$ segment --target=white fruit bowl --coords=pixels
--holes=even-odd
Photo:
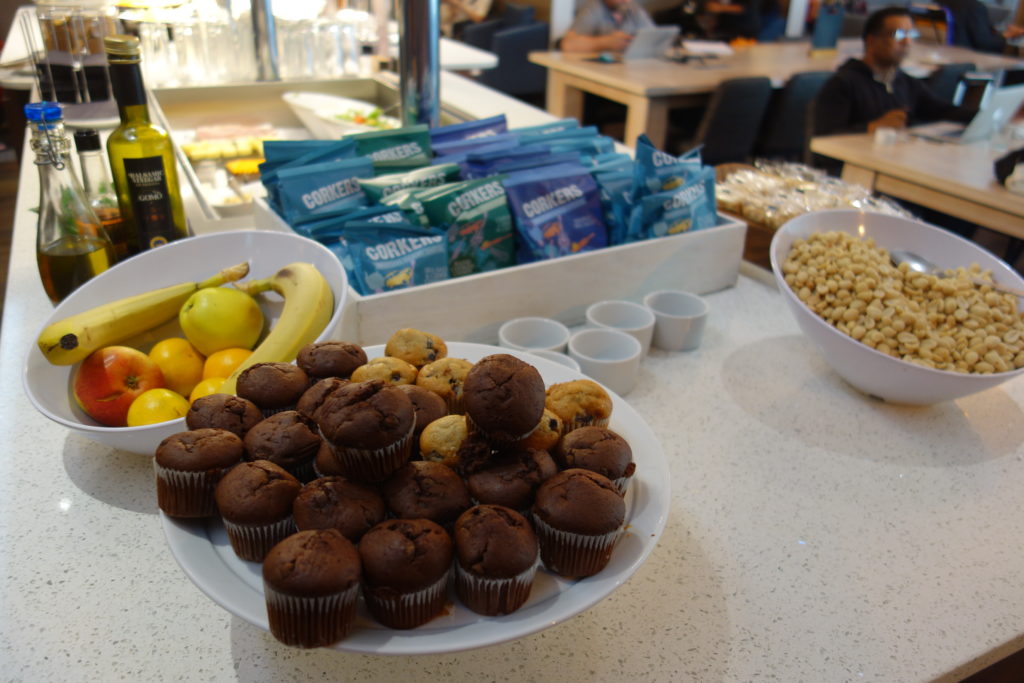
[[[321,244],[298,235],[274,231],[238,230],[191,237],[142,253],[119,264],[83,285],[58,305],[39,331],[55,321],[119,298],[187,281],[202,281],[225,267],[246,261],[251,265],[247,280],[270,276],[283,266],[295,262],[310,262],[327,278],[334,294],[334,311],[331,319],[317,341],[329,339],[339,326],[348,288],[345,272],[336,256]],[[115,428],[100,425],[79,409],[73,397],[72,382],[75,366],[59,366],[49,363],[35,344],[26,353],[23,380],[25,392],[34,406],[50,419],[85,437],[121,450],[150,455],[164,437],[187,429],[183,418],[153,425]],[[182,336],[176,320],[124,343],[145,351],[157,341],[170,336]],[[275,294],[260,296],[268,325],[274,325],[283,305]]]
[[[792,219],[775,233],[770,248],[771,265],[781,293],[801,329],[815,344],[831,367],[850,384],[861,391],[893,403],[927,405],[955,399],[991,388],[1024,373],[1024,368],[990,375],[966,374],[923,367],[889,356],[855,340],[827,323],[804,304],[784,281],[781,270],[794,241],[817,232],[840,231],[863,237],[873,237],[876,244],[887,249],[907,249],[946,269],[978,263],[981,268],[991,270],[994,281],[1024,290],[1024,280],[1004,262],[977,245],[943,229],[913,219],[849,210],[811,212]]]

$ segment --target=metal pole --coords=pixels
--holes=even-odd
[[[250,0],[253,29],[254,47],[257,66],[257,81],[273,81],[280,80],[276,32],[271,0]]]
[[[399,30],[399,62],[402,121],[403,125],[426,123],[431,126],[437,126],[439,122],[440,102],[438,42],[439,30],[439,0],[399,0],[398,26]]]

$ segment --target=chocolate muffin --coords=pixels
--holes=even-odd
[[[261,421],[247,432],[244,439],[248,460],[268,460],[284,468],[303,482],[308,482],[315,477],[313,462],[322,440],[316,423],[310,418],[294,410],[286,410],[275,414]]]
[[[215,498],[233,549],[240,558],[250,561],[261,561],[269,550],[279,541],[295,531],[292,515],[292,504],[302,486],[295,477],[279,466],[266,460],[239,463],[222,477],[215,490]]]
[[[314,459],[313,469],[317,477],[340,476],[345,476],[345,471],[343,466],[336,456],[334,450],[326,440],[321,439],[321,444]]]
[[[532,366],[509,354],[495,354],[479,360],[466,376],[463,399],[470,431],[479,431],[496,445],[513,444],[529,436],[538,426],[543,413],[545,397],[544,383],[539,372]]]
[[[465,379],[473,365],[470,361],[461,358],[445,357],[424,365],[419,371],[416,378],[416,384],[437,394],[447,403],[449,413],[460,414],[464,412],[463,399],[463,390]]]
[[[577,429],[566,435],[562,440],[558,450],[559,465],[563,468],[581,468],[599,473],[611,480],[620,494],[624,494],[635,469],[631,449],[625,439],[615,432],[607,428],[591,426]]]
[[[317,422],[323,436],[331,445],[349,477],[357,480],[374,482],[384,480],[410,458],[413,441],[412,435],[415,424],[414,407],[407,394],[396,387],[377,380],[366,382],[352,382],[333,391],[324,402],[318,412]]]
[[[385,347],[385,355],[390,357],[399,358],[419,368],[438,359],[443,358],[447,355],[447,348],[445,342],[436,335],[411,328],[404,328],[395,332],[389,339]]]
[[[623,527],[625,516],[625,505],[623,499],[611,481],[602,475],[588,470],[574,468],[564,470],[541,484],[536,494],[532,515],[544,564],[550,571],[569,578],[587,577],[601,571],[607,564]]]
[[[300,397],[296,403],[295,410],[315,420],[317,419],[317,412],[327,397],[337,389],[342,386],[349,383],[349,380],[338,378],[325,378],[316,382],[305,391]]]
[[[201,397],[192,402],[185,417],[187,426],[192,430],[206,428],[226,429],[241,437],[264,417],[260,409],[249,400],[230,394],[217,393]]]
[[[465,483],[452,469],[440,463],[428,461],[413,461],[405,464],[383,483],[381,490],[386,504],[395,517],[410,519],[422,518],[429,519],[442,525],[449,524],[471,505],[470,498]]]
[[[355,546],[335,529],[301,531],[289,536],[274,546],[263,561],[262,572],[269,625],[272,634],[280,641],[291,646],[306,648],[329,646],[343,639],[350,631],[355,621],[361,571],[360,558]]]
[[[447,586],[453,558],[452,540],[442,527],[428,519],[394,519],[378,524],[364,535],[358,546],[363,572],[363,595],[370,612],[377,621],[390,628],[403,629],[413,628],[429,621],[444,610],[447,596]]]
[[[354,370],[351,377],[352,381],[362,381],[379,380],[395,385],[415,383],[418,372],[417,367],[401,359],[392,357],[378,357],[371,360]]]
[[[387,511],[383,498],[374,488],[351,481],[339,476],[330,476],[315,480],[303,486],[293,503],[293,517],[298,530],[335,528],[355,544],[372,527],[385,519]]]
[[[158,506],[166,514],[173,517],[194,518],[212,516],[217,514],[214,490],[223,473],[241,461],[244,455],[243,441],[235,434],[225,429],[204,428],[175,434],[163,439],[156,449],[154,460]]]
[[[502,505],[523,512],[527,511],[533,503],[536,490],[540,484],[555,475],[558,469],[553,459],[546,451],[525,448],[498,455],[494,463],[484,469],[468,475],[466,482],[469,493],[475,503]]]
[[[491,616],[511,613],[520,608],[529,597],[538,565],[538,540],[526,518],[511,509],[495,505],[478,505],[468,510],[459,517],[454,526],[454,539],[456,554],[456,592],[463,604],[474,612]]]
[[[443,399],[436,394],[419,386],[405,384],[397,387],[408,395],[413,404],[415,417],[414,438],[418,438],[427,425],[448,414],[447,407]]]
[[[294,364],[279,362],[264,362],[255,364],[245,369],[238,377],[236,387],[236,394],[253,402],[268,416],[281,410],[294,409],[296,403],[309,386],[309,378],[303,370]]]
[[[326,341],[310,343],[300,349],[295,362],[313,381],[325,378],[332,377],[348,379],[356,368],[367,363],[367,357],[364,350],[358,345],[342,341]]]

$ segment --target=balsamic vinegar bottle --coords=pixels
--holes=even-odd
[[[107,141],[107,150],[122,216],[129,236],[128,245],[129,253],[137,253],[188,236],[188,230],[180,193],[171,141],[166,132],[151,122],[140,67],[139,40],[133,36],[112,35],[104,38],[114,99],[117,103],[121,123],[110,135]]]

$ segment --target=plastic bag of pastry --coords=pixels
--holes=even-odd
[[[637,141],[635,152],[635,161],[636,187],[639,194],[650,194],[673,190],[685,185],[700,173],[703,167],[699,154],[692,151],[679,158],[656,149],[647,136],[642,134]]]
[[[291,224],[295,225],[343,210],[362,206],[367,203],[366,196],[356,178],[370,176],[373,172],[372,162],[364,156],[346,160],[307,165],[295,168],[282,168],[277,171],[278,180],[276,185],[283,217]]]
[[[430,129],[430,142],[436,151],[437,146],[454,141],[473,139],[482,139],[506,133],[508,129],[506,118],[503,113],[496,116],[437,127]]]
[[[514,232],[505,192],[502,186],[502,175],[463,181],[421,191],[419,194],[431,226],[444,228],[446,232],[449,270],[452,277],[493,270],[515,264]]]
[[[628,228],[627,241],[633,241],[666,236],[712,227],[716,224],[714,193],[714,167],[706,167],[698,176],[683,186],[670,191],[649,195],[638,200],[632,211]]]
[[[346,234],[327,246],[337,254],[345,267],[351,283],[359,293],[366,295],[445,280],[449,278],[444,232],[410,225],[355,222],[346,226]]]
[[[410,188],[432,187],[460,180],[461,171],[457,164],[442,164],[422,167],[405,173],[379,175],[374,178],[360,179],[360,183],[370,202],[379,202],[389,195],[399,190]]]
[[[555,133],[571,129],[578,128],[580,125],[576,118],[564,118],[559,120],[537,125],[521,127],[511,129],[511,132],[521,134],[533,134],[537,133],[542,134]]]
[[[593,177],[598,187],[604,219],[608,232],[608,242],[610,246],[625,243],[627,236],[629,219],[634,203],[634,177],[631,165],[628,169],[593,173]]]
[[[413,168],[431,164],[433,156],[428,127],[425,123],[396,129],[370,131],[347,136],[347,139],[355,140],[357,153],[361,156],[369,157],[373,162],[375,174],[384,174],[404,171]]]
[[[523,263],[552,258],[608,246],[608,231],[603,219],[599,193],[594,179],[580,163],[569,163],[510,174],[505,181],[505,187],[515,219],[518,244],[517,250],[518,262]]]

